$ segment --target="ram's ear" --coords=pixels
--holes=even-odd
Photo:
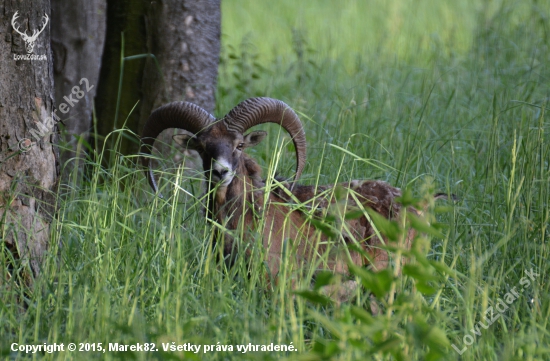
[[[184,133],[180,134],[177,134],[173,136],[173,140],[179,145],[185,149],[199,150],[200,148],[200,144],[196,136],[193,135],[188,133]]]
[[[263,131],[252,131],[244,136],[243,140],[244,146],[245,148],[254,146],[258,144],[267,136],[267,132]]]

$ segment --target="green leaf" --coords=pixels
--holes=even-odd
[[[390,335],[390,338],[382,342],[375,345],[372,350],[373,353],[379,352],[383,352],[385,353],[389,351],[391,351],[395,349],[400,348],[401,341],[399,338],[391,337]]]
[[[439,232],[436,228],[432,226],[424,220],[413,214],[409,213],[408,218],[411,224],[412,228],[413,228],[421,232],[431,235],[435,237],[443,238],[444,236],[443,234]]]
[[[315,279],[314,290],[317,291],[321,288],[325,286],[330,284],[332,280],[336,277],[332,272],[328,271],[320,271],[322,272],[317,273],[315,277]]]
[[[386,269],[375,273],[371,271],[361,267],[359,267],[351,263],[349,265],[350,273],[360,278],[362,285],[367,289],[374,293],[376,297],[381,298],[385,297],[389,291],[391,287],[393,280],[393,276],[390,270]]]
[[[341,351],[340,349],[337,341],[325,340],[316,340],[312,350],[316,353],[322,355],[324,359],[329,358],[335,355]]]
[[[356,306],[351,306],[350,310],[351,314],[364,323],[368,325],[371,325],[374,321],[374,320],[371,314],[367,312],[364,308]]]
[[[302,290],[300,291],[294,291],[293,293],[313,303],[322,305],[323,306],[329,305],[333,303],[333,301],[327,297],[318,293],[318,292],[310,290]]]
[[[422,294],[429,295],[435,293],[439,289],[439,285],[433,285],[432,282],[439,280],[439,275],[432,273],[432,269],[420,264],[408,264],[403,267],[403,274],[404,274],[413,278],[416,280],[416,287]]]
[[[433,261],[429,261],[430,265],[436,270],[443,274],[451,275],[455,273],[454,272],[449,266],[448,267],[445,263],[431,260]]]
[[[410,187],[406,187],[402,192],[402,196],[395,199],[405,208],[411,206],[416,206],[419,202],[419,200],[414,197],[412,191]]]
[[[436,326],[431,325],[430,330],[426,336],[426,342],[431,348],[436,349],[443,350],[450,347],[450,343],[444,331]]]
[[[447,356],[446,353],[442,353],[436,350],[431,350],[426,354],[425,359],[426,361],[430,361],[447,360]]]
[[[338,234],[334,229],[334,228],[324,222],[320,220],[311,219],[310,222],[315,228],[321,232],[326,236],[331,238],[335,238]]]
[[[340,185],[337,185],[334,190],[334,196],[336,200],[342,200],[347,199],[348,195],[348,190]]]
[[[440,288],[438,287],[432,286],[430,283],[422,281],[418,281],[416,284],[416,287],[418,291],[425,295],[431,295],[435,293]]]
[[[403,268],[403,274],[407,275],[417,280],[424,281],[438,280],[440,278],[432,273],[431,274],[431,269],[427,269],[427,268],[421,265],[417,264],[406,264]]]
[[[390,240],[397,241],[401,235],[401,231],[397,222],[389,220],[377,212],[370,208],[366,208],[367,211],[372,221],[377,229]]]
[[[346,220],[350,220],[357,219],[363,216],[364,214],[362,210],[352,210],[354,211],[347,212],[344,217],[345,217]]]

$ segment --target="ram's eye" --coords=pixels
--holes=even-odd
[[[243,147],[244,147],[244,143],[239,143],[236,148],[237,150],[242,151]]]

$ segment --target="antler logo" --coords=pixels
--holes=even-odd
[[[26,50],[30,55],[33,51],[34,46],[37,38],[42,32],[45,28],[48,23],[49,19],[45,13],[44,17],[45,21],[42,27],[39,31],[34,30],[32,36],[27,35],[26,30],[24,33],[19,30],[17,25],[15,21],[18,17],[18,11],[16,11],[12,18],[11,24],[14,30],[21,35],[26,44]]]

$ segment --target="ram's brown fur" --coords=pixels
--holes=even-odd
[[[266,191],[266,181],[262,180],[260,166],[241,150],[257,144],[265,137],[265,132],[257,131],[244,134],[247,129],[255,125],[268,122],[278,123],[290,133],[296,149],[297,161],[296,181],[305,166],[305,135],[299,118],[287,105],[275,99],[263,98],[252,98],[241,103],[223,118],[217,120],[204,110],[190,103],[175,102],[155,110],[145,125],[142,138],[142,152],[146,154],[150,152],[155,139],[162,130],[169,128],[182,128],[190,134],[174,137],[183,147],[197,150],[201,156],[209,190],[208,217],[232,232],[219,232],[218,242],[224,240],[224,253],[230,264],[242,244],[236,242],[239,230],[243,230],[244,246],[249,246],[254,242],[253,235],[261,234],[271,275],[275,278],[279,272],[284,249],[288,249],[300,271],[303,265],[313,264],[320,269],[329,269],[342,274],[348,273],[348,261],[360,266],[370,265],[377,270],[387,267],[389,259],[388,252],[379,247],[388,240],[381,240],[364,214],[358,218],[342,221],[346,212],[351,209],[371,209],[388,219],[398,219],[403,207],[395,201],[401,194],[400,190],[382,181],[370,180],[353,181],[336,185],[308,186],[286,183],[270,182],[270,191]],[[330,237],[315,228],[311,220],[328,213],[333,215],[341,222],[334,237]],[[157,186],[151,170],[148,157],[142,157],[143,164],[149,167],[147,177],[153,189],[157,192]],[[415,233],[411,230],[405,235],[404,246],[409,247]],[[345,246],[351,243],[359,244],[365,252],[357,252]],[[247,253],[251,247],[244,247]]]
[[[272,276],[277,276],[285,242],[296,242],[294,258],[298,266],[317,261],[329,251],[330,255],[320,267],[344,274],[348,273],[347,261],[348,254],[353,263],[360,266],[371,265],[376,271],[388,267],[389,253],[382,247],[388,240],[381,241],[377,236],[370,222],[364,215],[357,218],[346,221],[341,233],[334,238],[320,232],[311,224],[310,219],[330,211],[330,207],[339,203],[348,205],[344,211],[360,209],[353,197],[349,196],[345,199],[337,200],[333,193],[333,188],[338,187],[341,192],[353,192],[363,208],[370,208],[388,219],[398,219],[402,206],[394,200],[401,195],[400,190],[382,181],[369,180],[365,181],[354,181],[335,185],[311,186],[297,185],[290,191],[290,185],[284,183],[264,195],[265,181],[260,179],[260,168],[251,158],[246,157],[233,180],[223,192],[213,192],[214,198],[210,201],[217,206],[210,210],[216,221],[231,230],[239,229],[239,223],[244,221],[244,229],[249,228],[253,233],[257,224],[263,219],[263,246],[267,251],[267,260]],[[233,238],[223,234],[226,255],[237,249]],[[342,246],[352,243],[358,243],[369,256],[368,259],[358,252],[349,249],[345,251]],[[409,247],[415,233],[411,228],[407,234],[404,246]],[[342,218],[345,214],[341,213],[334,216]],[[408,211],[416,213],[411,207]],[[265,203],[267,209],[261,209]],[[250,235],[245,234],[250,242]],[[264,196],[269,198],[266,203]]]

